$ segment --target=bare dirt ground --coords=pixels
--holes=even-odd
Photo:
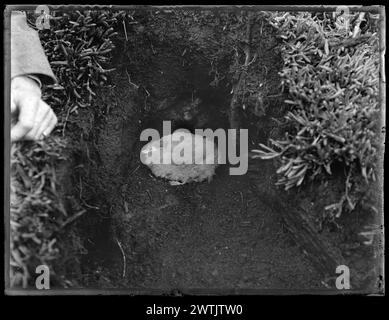
[[[172,187],[165,182],[150,177],[148,169],[143,167],[128,177],[124,200],[128,203],[129,211],[119,214],[122,223],[118,226],[120,238],[129,241],[124,243],[128,260],[126,285],[138,287],[169,289],[203,288],[236,289],[311,289],[320,287],[320,279],[307,260],[289,238],[279,220],[279,213],[275,212],[261,201],[260,191],[252,187],[248,176],[229,176],[226,168],[220,168],[215,178],[210,184],[204,183]],[[264,179],[268,176],[264,167]]]

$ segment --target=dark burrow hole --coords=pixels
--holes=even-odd
[[[140,126],[141,130],[148,128],[153,128],[158,130],[162,137],[162,129],[163,121],[170,121],[172,132],[181,128],[186,129],[195,134],[195,129],[210,129],[215,130],[219,128],[227,129],[229,126],[228,109],[230,101],[229,100],[230,96],[224,88],[214,88],[206,85],[206,87],[194,88],[190,91],[183,92],[176,96],[172,96],[164,99],[156,103],[157,107],[144,114],[144,118]],[[211,81],[210,77],[205,73],[196,76],[200,78],[189,79],[195,84],[199,82],[207,84]]]

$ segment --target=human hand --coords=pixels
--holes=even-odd
[[[11,125],[11,142],[22,140],[38,140],[43,138],[51,133],[57,123],[57,118],[51,108],[41,98],[41,91],[37,82],[25,76],[19,76],[12,79],[11,84],[11,118],[15,119],[15,123]]]

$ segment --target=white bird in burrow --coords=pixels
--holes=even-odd
[[[142,148],[140,155],[141,160],[143,164],[147,165],[155,176],[167,179],[171,185],[179,185],[191,182],[211,181],[220,160],[217,148],[213,140],[198,134],[193,134],[185,129],[178,129],[171,134],[164,136],[159,140],[151,141]],[[169,162],[164,162],[165,158]]]

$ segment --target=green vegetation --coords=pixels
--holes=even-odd
[[[287,129],[284,138],[276,140],[270,139],[272,146],[261,145],[261,150],[255,150],[256,156],[265,159],[277,158],[281,161],[277,172],[280,176],[276,184],[284,186],[285,190],[302,185],[305,180],[326,179],[326,175],[331,175],[334,167],[340,164],[346,171],[345,192],[338,203],[332,204],[326,208],[339,217],[344,208],[354,210],[355,202],[351,195],[353,182],[364,183],[358,177],[362,176],[366,184],[376,179],[375,166],[377,162],[378,138],[380,114],[379,97],[379,45],[376,24],[377,18],[370,15],[362,20],[364,14],[355,14],[350,16],[349,31],[345,32],[345,22],[332,14],[313,15],[309,13],[286,14],[273,14],[272,23],[277,28],[282,39],[282,53],[284,64],[281,74],[283,87],[289,98],[284,102],[290,106],[286,116]]]
[[[61,85],[49,86],[45,93],[46,100],[53,105],[62,105],[65,103],[72,106],[70,112],[74,112],[78,107],[86,107],[91,103],[95,94],[95,89],[99,86],[105,85],[107,81],[107,73],[113,69],[105,69],[104,67],[110,60],[110,55],[114,47],[112,40],[117,34],[114,30],[119,20],[125,16],[124,12],[96,11],[68,11],[70,12],[56,13],[57,17],[52,18],[50,29],[41,31],[40,36],[44,49],[54,73]]]
[[[33,142],[19,142],[12,145],[11,156],[11,286],[28,286],[37,265],[44,264],[50,266],[61,257],[62,244],[57,239],[61,236],[63,228],[86,211],[83,205],[77,197],[71,198],[71,209],[66,211],[63,186],[58,170],[70,161],[76,149],[81,149],[81,136],[89,134],[85,128],[80,128],[79,117],[79,108],[94,108],[95,90],[98,86],[108,85],[107,74],[113,69],[107,69],[111,58],[111,52],[114,48],[112,39],[116,34],[113,30],[125,15],[122,11],[80,11],[51,12],[50,29],[39,31],[41,42],[59,84],[43,87],[43,98],[55,111],[59,120],[56,131],[48,138],[43,141]],[[28,13],[30,26],[34,26],[35,17],[33,13]],[[70,134],[65,134],[65,129],[69,127]]]

